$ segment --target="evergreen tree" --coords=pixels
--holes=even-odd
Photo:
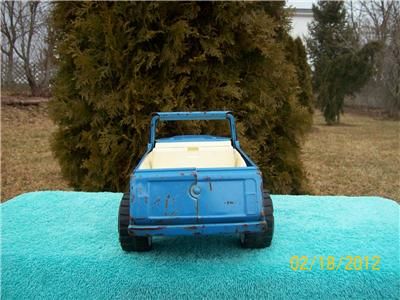
[[[357,39],[352,30],[346,21],[346,16],[345,3],[341,1],[319,1],[317,5],[313,5],[313,9],[314,21],[309,25],[310,38],[306,41],[314,68],[313,78],[314,88],[317,94],[317,103],[324,115],[325,119],[328,124],[338,123],[340,119],[340,114],[343,113],[344,99],[346,95],[350,95],[357,91],[365,84],[372,74],[373,70],[373,61],[374,55],[379,47],[377,43],[370,43],[359,49]]]
[[[282,3],[268,6],[264,3],[228,2],[58,2],[54,11],[54,23],[59,59],[59,70],[54,84],[53,99],[50,105],[52,118],[59,125],[51,146],[60,162],[63,173],[73,186],[79,189],[121,191],[125,189],[131,171],[143,154],[148,138],[150,115],[156,111],[232,110],[238,120],[238,129],[241,145],[262,169],[266,187],[276,193],[299,193],[305,191],[305,177],[299,156],[303,136],[310,124],[310,112],[299,101],[298,79],[294,66],[286,57],[284,40],[278,36],[280,31],[287,31],[287,22]],[[220,129],[206,122],[191,124],[195,133],[209,133]],[[181,130],[170,126],[164,126],[161,131]]]
[[[310,117],[313,112],[314,99],[312,87],[311,73],[311,69],[307,61],[307,56],[306,49],[303,44],[302,40],[298,37],[294,39],[287,35],[287,54],[288,58],[296,68],[296,72],[298,81],[298,86],[299,94],[298,96],[300,104],[307,108],[310,113]]]

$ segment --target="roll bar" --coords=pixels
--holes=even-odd
[[[233,146],[237,140],[235,121],[233,114],[229,111],[196,111],[194,112],[160,112],[154,113],[151,120],[150,135],[150,141],[151,147],[154,147],[156,134],[156,128],[158,121],[177,121],[200,120],[229,120],[232,142]]]

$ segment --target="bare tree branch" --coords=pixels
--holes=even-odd
[[[371,94],[371,86],[376,96],[384,100],[386,107],[390,114],[399,116],[400,106],[400,2],[395,0],[386,0],[374,1],[362,0],[357,2],[360,13],[356,18],[354,12],[355,6],[348,5],[352,11],[349,18],[352,23],[357,24],[357,30],[361,43],[366,43],[370,41],[378,41],[382,44],[382,49],[378,54],[376,67],[377,69],[377,74],[368,85],[369,90],[364,93]]]
[[[12,76],[14,60],[21,61],[24,67],[26,79],[31,87],[32,94],[36,94],[39,90],[42,82],[38,82],[32,69],[33,62],[43,64],[47,69],[49,66],[47,59],[42,52],[46,49],[48,29],[48,17],[49,7],[45,2],[35,1],[3,1],[1,4],[1,27],[2,39],[1,51],[6,57],[7,73],[7,77],[12,82]],[[47,82],[47,73],[45,76]]]

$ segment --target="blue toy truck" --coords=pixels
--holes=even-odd
[[[234,116],[228,111],[211,111],[209,112],[160,112],[153,115],[151,122],[149,143],[145,154],[131,175],[129,192],[125,193],[120,203],[118,225],[120,245],[124,251],[147,251],[151,249],[153,236],[235,234],[240,236],[241,245],[246,248],[262,248],[270,246],[273,236],[274,227],[273,206],[270,196],[263,188],[261,172],[251,159],[243,152],[237,139]],[[159,121],[179,121],[182,120],[228,120],[231,137],[227,138],[205,135],[185,135],[156,139],[156,126]]]

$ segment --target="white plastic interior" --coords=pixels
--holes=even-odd
[[[140,169],[151,169],[174,168],[211,168],[234,167],[244,167],[247,165],[237,150],[232,147],[230,141],[202,141],[200,142],[168,142],[156,143],[154,148],[145,158],[139,168]]]

